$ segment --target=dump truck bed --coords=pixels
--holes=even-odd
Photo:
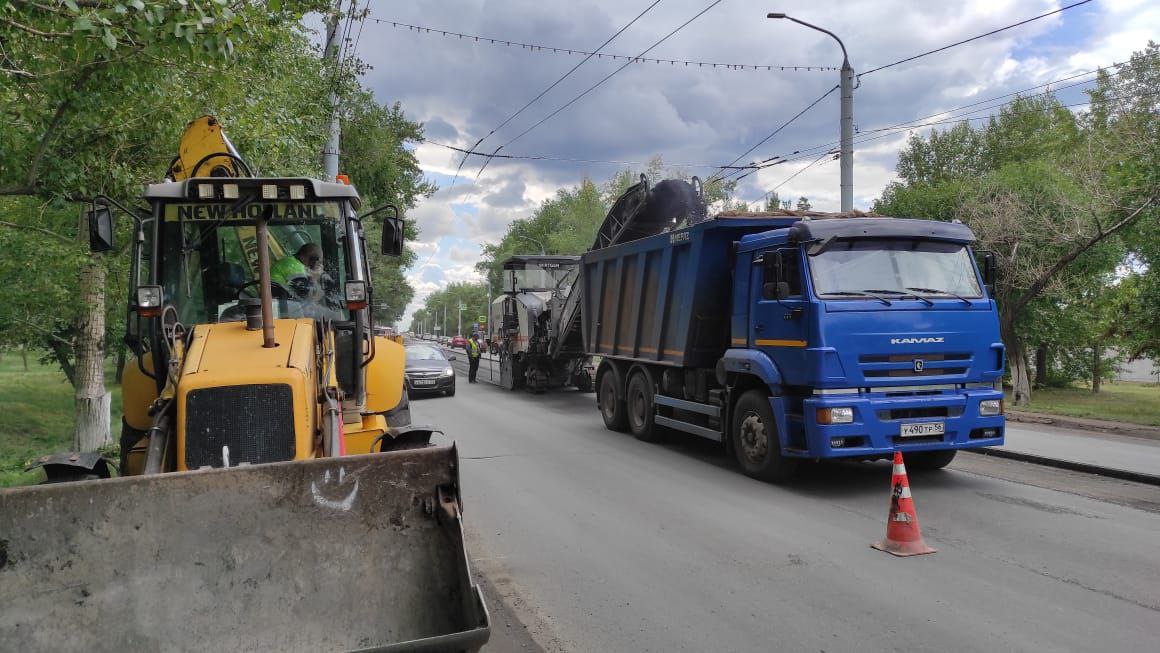
[[[7,651],[237,650],[315,651],[334,650],[445,651],[476,650],[489,638],[488,616],[477,587],[471,584],[459,511],[455,448],[430,448],[397,452],[23,488],[0,491],[0,640]]]
[[[801,218],[794,216],[721,216],[688,227],[590,251],[581,258],[582,309],[581,324],[586,354],[688,367],[712,367],[729,345],[729,325],[732,279],[733,243],[747,234],[787,227]]]

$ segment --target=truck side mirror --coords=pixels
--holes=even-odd
[[[990,295],[994,296],[997,274],[996,257],[992,251],[982,251],[983,256],[982,261],[982,268],[983,281]]]
[[[93,203],[86,213],[88,226],[90,251],[95,253],[110,251],[114,248],[112,214],[109,205]]]
[[[382,245],[381,250],[382,254],[390,256],[402,256],[404,248],[404,237],[405,221],[400,217],[396,215],[386,217],[383,222]]]

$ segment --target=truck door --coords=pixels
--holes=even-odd
[[[751,284],[750,341],[753,346],[764,351],[778,364],[789,383],[801,382],[805,372],[807,337],[806,313],[808,306],[803,289],[801,251],[797,248],[787,247],[766,251],[762,256],[762,265],[752,267],[755,278]]]

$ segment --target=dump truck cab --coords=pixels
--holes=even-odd
[[[969,248],[975,237],[964,224],[875,217],[794,220],[793,226],[741,237],[737,247],[736,276],[733,293],[730,348],[722,359],[725,371],[760,375],[765,383],[779,390],[772,399],[773,414],[782,424],[782,447],[785,455],[818,458],[884,455],[895,450],[918,452],[1003,444],[1002,381],[1005,348],[998,337],[997,311]]]

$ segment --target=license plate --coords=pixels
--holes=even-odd
[[[924,423],[917,423],[901,424],[900,433],[900,437],[921,437],[928,436],[943,435],[945,431],[945,426],[944,422],[926,422]]]
[[[424,380],[418,379],[413,381],[412,380],[413,385],[418,386],[435,386],[435,380]]]

